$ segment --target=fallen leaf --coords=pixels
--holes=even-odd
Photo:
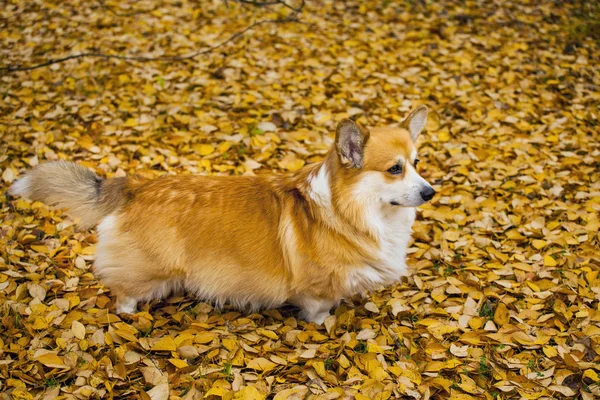
[[[177,348],[174,339],[170,336],[165,336],[155,343],[151,348],[151,350],[156,351],[176,351]]]

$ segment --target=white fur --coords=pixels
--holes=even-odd
[[[105,236],[115,232],[115,230],[117,227],[117,219],[116,215],[111,214],[111,215],[106,216],[99,224],[97,228],[99,237]]]
[[[116,312],[119,313],[123,313],[132,314],[136,312],[137,310],[137,299],[130,297],[119,298],[116,307]]]
[[[379,194],[384,184],[380,172],[366,172],[353,193],[355,202],[364,206],[365,218],[364,222],[366,226],[372,234],[379,238],[384,234],[385,229],[381,215],[381,200]]]
[[[369,265],[364,265],[354,269],[349,273],[346,284],[350,293],[358,293],[379,287],[384,284],[384,280],[379,271],[371,266]]]
[[[25,176],[12,184],[9,189],[9,193],[13,196],[28,197],[30,196],[30,177]]]
[[[318,169],[318,171],[311,173],[308,179],[309,187],[309,195],[320,208],[320,209],[328,223],[331,223],[334,218],[334,212],[332,204],[332,197],[329,177],[329,173],[325,164],[322,164]]]
[[[300,318],[310,322],[314,322],[321,325],[329,315],[332,307],[336,305],[337,301],[324,299],[319,299],[309,296],[299,295],[289,299],[289,302],[301,308]]]
[[[106,269],[116,268],[120,268],[124,260],[115,260],[110,256],[114,253],[109,250],[111,246],[119,245],[115,243],[118,236],[118,221],[116,216],[111,214],[102,219],[97,228],[98,240],[95,263],[94,267],[98,275],[103,275]]]
[[[417,211],[413,208],[384,205],[379,217],[376,221],[377,229],[383,230],[379,240],[380,247],[378,260],[371,264],[363,265],[356,268],[348,275],[347,289],[352,292],[360,292],[373,290],[386,285],[392,284],[407,274],[406,257],[406,249],[411,238],[412,228]]]
[[[310,193],[310,197],[322,207],[331,207],[331,191],[329,181],[329,175],[326,164],[322,164],[318,169],[316,173],[313,172],[309,179],[310,186],[311,190]]]
[[[349,275],[347,285],[348,290],[352,292],[373,290],[381,286],[390,284],[397,281],[407,273],[406,259],[406,250],[409,243],[416,214],[415,206],[424,203],[419,193],[428,183],[416,173],[415,169],[409,166],[404,179],[392,184],[387,183],[379,172],[370,172],[365,174],[354,193],[356,199],[366,206],[366,222],[372,232],[376,232],[380,248],[379,256],[376,262],[367,265],[357,266]],[[399,202],[401,206],[390,205],[392,201]]]
[[[385,234],[380,241],[380,260],[375,267],[379,268],[384,284],[388,284],[399,279],[399,277],[406,275],[407,271],[406,261],[406,252],[408,244],[411,239],[412,229],[416,215],[416,209],[411,207],[406,207],[390,206],[384,205],[387,215],[383,217]]]

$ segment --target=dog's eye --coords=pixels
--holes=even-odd
[[[418,158],[414,160],[414,167],[416,168],[418,164],[420,161]]]
[[[403,173],[402,172],[402,166],[398,165],[394,165],[394,166],[388,169],[387,172],[394,175]]]

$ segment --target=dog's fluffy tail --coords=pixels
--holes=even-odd
[[[54,161],[41,164],[25,174],[25,176],[13,183],[9,190],[11,195],[24,197],[36,201],[41,201],[60,208],[67,209],[70,216],[77,218],[80,225],[87,228],[95,225],[104,217],[120,206],[123,200],[123,193],[127,178],[118,178],[105,180],[83,166],[68,161]]]

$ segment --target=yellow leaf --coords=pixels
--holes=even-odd
[[[554,347],[550,346],[543,346],[543,348],[542,349],[545,355],[550,358],[557,356],[558,354],[557,350]]]
[[[153,351],[175,351],[177,346],[172,336],[166,336],[162,338],[151,347],[152,352]]]
[[[495,311],[493,321],[499,326],[497,327],[501,327],[509,322],[510,314],[509,316],[509,311],[507,307],[504,303],[499,303]]]
[[[555,259],[548,255],[545,255],[544,258],[544,266],[551,267],[553,267],[557,265],[557,263]]]
[[[235,355],[231,361],[232,365],[237,366],[244,366],[245,362],[244,353],[241,349],[235,353]]]
[[[178,348],[185,342],[190,341],[194,342],[195,336],[192,332],[185,332],[179,335],[174,339],[177,346]]]
[[[460,239],[462,233],[456,230],[448,230],[450,231],[445,231],[442,236],[443,236],[444,239],[448,241],[455,242]]]
[[[238,343],[237,340],[233,339],[223,339],[221,342],[222,344],[227,350],[232,351],[236,348],[237,348]]]
[[[35,360],[45,365],[46,366],[56,368],[61,368],[65,367],[65,365],[63,361],[59,356],[54,353],[45,353],[35,358]]]
[[[517,186],[516,182],[512,181],[506,181],[502,186],[501,184],[501,188],[504,189],[510,190],[516,188]]]
[[[47,246],[41,245],[31,245],[30,248],[35,251],[39,253],[49,254],[50,252],[49,248]]]
[[[458,330],[458,326],[454,326],[450,324],[441,322],[439,322],[436,324],[430,325],[427,329],[435,338],[439,340],[443,340],[443,335],[454,332]]]
[[[83,248],[80,253],[82,255],[94,255],[96,252],[96,247],[94,246],[90,246]]]
[[[198,155],[203,156],[209,155],[213,153],[215,149],[212,145],[206,144],[196,144],[192,146],[192,148]]]
[[[532,246],[538,250],[542,249],[545,245],[546,247],[546,241],[542,240],[533,240],[532,242]]]
[[[168,361],[179,369],[182,368],[188,367],[189,366],[187,362],[187,361],[179,359],[174,358],[170,358]]]
[[[261,358],[256,358],[247,363],[248,368],[260,371],[267,372],[274,369],[274,368],[278,365],[264,358],[260,357]]]
[[[218,152],[220,153],[224,153],[228,151],[231,147],[232,143],[230,142],[223,142],[219,144],[218,148]]]
[[[431,382],[432,384],[443,388],[449,393],[451,386],[455,383],[450,380],[442,377],[435,377]]]
[[[525,333],[525,332],[518,331],[513,333],[512,334],[512,338],[522,345],[529,345],[527,346],[534,344],[534,339],[530,336]]]
[[[33,395],[28,391],[24,389],[14,389],[10,394],[11,398],[15,400],[33,400]]]
[[[47,329],[48,327],[48,321],[43,317],[36,317],[32,326],[34,330],[40,330]]]
[[[215,334],[211,332],[200,332],[195,336],[194,340],[196,343],[205,344],[209,343],[213,341],[215,337]]]
[[[445,362],[437,361],[428,362],[425,368],[425,371],[430,372],[437,372],[444,369],[452,369],[462,364],[459,360],[449,360]]]
[[[582,331],[585,335],[590,336],[600,336],[600,327],[593,325],[588,325],[584,327],[583,327]]]
[[[213,387],[205,394],[205,398],[207,398],[210,396],[215,396],[222,397],[226,396],[229,392],[230,391],[222,387]]]
[[[468,393],[474,394],[476,395],[481,394],[485,391],[484,390],[478,386],[474,380],[465,375],[461,375],[461,383],[457,385],[463,390]]]
[[[377,344],[372,342],[368,342],[367,345],[367,351],[368,353],[372,353],[383,354],[384,352],[384,350]]]
[[[252,386],[245,386],[234,395],[234,399],[251,400],[262,400],[266,399],[266,396],[259,391],[256,387]]]
[[[438,140],[441,142],[446,142],[450,140],[450,135],[447,129],[442,129],[444,130],[440,130],[437,134]]]
[[[471,328],[471,329],[476,330],[480,329],[483,324],[485,321],[485,319],[481,317],[472,317],[469,321],[468,323]]]
[[[331,81],[337,83],[341,83],[345,81],[345,79],[342,75],[338,74],[333,74],[330,78]]]
[[[481,338],[479,334],[475,332],[467,332],[460,337],[459,340],[460,341],[467,344],[476,345],[480,345],[481,343]]]
[[[118,329],[114,331],[116,332],[115,333],[122,338],[132,342],[137,342],[138,340],[138,338],[131,332],[127,330],[123,329]]]
[[[134,127],[138,125],[137,120],[134,118],[129,118],[124,124],[125,127]]]
[[[426,318],[417,322],[418,325],[426,326],[427,327],[436,325],[440,323],[440,321],[436,319],[432,318]]]
[[[540,292],[541,291],[540,287],[539,287],[534,283],[530,281],[527,281],[527,285],[536,292]]]
[[[294,154],[290,154],[281,159],[278,164],[279,164],[280,168],[289,170],[290,171],[295,171],[300,169],[304,166],[305,162],[304,160],[296,158]]]
[[[325,375],[325,369],[324,362],[320,361],[315,361],[317,362],[312,363],[312,366],[315,370],[319,376],[324,377]]]
[[[478,397],[473,396],[463,393],[453,393],[451,397],[452,400],[478,400]]]
[[[31,122],[31,126],[35,131],[42,132],[44,131],[43,127],[39,124],[37,120],[32,120]]]
[[[597,383],[600,381],[600,377],[597,372],[591,369],[588,369],[584,371],[583,377],[586,378],[586,377],[590,379],[594,382]]]
[[[374,379],[380,382],[390,378],[389,376],[382,367],[376,367],[369,371],[369,376]]]
[[[267,337],[274,340],[278,340],[278,335],[274,332],[273,331],[261,328],[258,328],[256,332],[259,334]]]
[[[512,240],[518,240],[525,239],[525,237],[519,233],[517,229],[511,229],[505,233],[507,238],[511,239]]]

